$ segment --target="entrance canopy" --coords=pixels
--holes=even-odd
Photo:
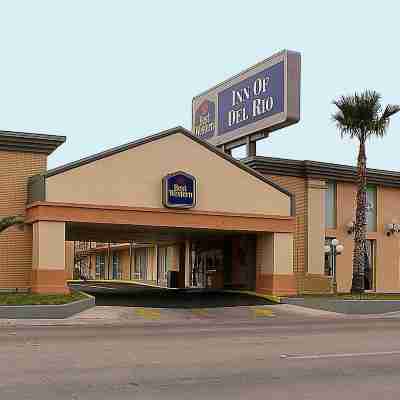
[[[163,240],[187,240],[195,237],[219,234],[224,235],[246,233],[260,234],[267,233],[291,235],[295,228],[292,194],[241,163],[191,134],[183,128],[179,127],[92,156],[49,171],[44,174],[31,178],[28,190],[29,203],[27,207],[27,220],[34,225],[34,275],[38,280],[42,270],[46,270],[47,278],[52,269],[62,269],[66,254],[57,254],[63,247],[55,242],[69,240],[94,240],[101,241],[112,236],[114,242],[122,241],[151,242]],[[165,196],[170,194],[178,198],[195,199],[193,203],[179,209],[181,201],[176,202],[177,208],[173,208],[173,203],[165,201]],[[166,190],[165,181],[171,176],[175,179]],[[49,249],[47,239],[55,244]],[[292,244],[288,250],[292,253]]]
[[[83,241],[102,242],[125,243],[129,242],[142,243],[154,243],[161,244],[165,242],[183,242],[189,240],[193,241],[198,240],[204,240],[214,238],[222,238],[228,236],[255,233],[250,231],[243,231],[223,229],[200,229],[175,227],[171,228],[165,227],[136,226],[113,224],[104,224],[82,223],[70,222],[66,224],[65,241]]]

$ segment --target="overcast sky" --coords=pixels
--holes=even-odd
[[[296,125],[276,132],[257,146],[258,154],[278,157],[354,164],[356,159],[355,143],[341,139],[329,117],[335,108],[330,102],[339,95],[369,88],[381,92],[385,103],[400,103],[399,3],[391,0],[313,1],[203,1],[67,0],[0,0],[0,129],[66,135],[68,141],[49,158],[49,168],[178,125],[191,129],[191,98],[227,78],[285,48],[302,52],[302,66],[301,121]],[[386,138],[372,140],[367,149],[368,167],[400,170],[400,115],[393,119]]]

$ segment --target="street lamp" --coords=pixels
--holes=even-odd
[[[337,289],[336,270],[336,256],[341,254],[344,250],[344,246],[335,238],[330,243],[330,245],[325,245],[324,247],[324,251],[326,254],[330,254],[332,257],[332,275],[333,281],[332,279],[333,291],[335,293],[337,293]]]

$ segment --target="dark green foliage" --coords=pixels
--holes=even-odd
[[[10,227],[16,225],[20,225],[18,226],[23,227],[24,222],[24,218],[20,216],[9,216],[1,219],[0,220],[0,233],[4,231],[6,229]]]
[[[391,116],[400,111],[400,105],[387,105],[384,110],[380,102],[382,96],[374,91],[367,90],[360,94],[356,93],[353,95],[342,96],[332,103],[339,109],[332,116],[342,136],[348,135],[352,138],[357,137],[359,140],[364,141],[371,136],[383,137],[385,135]]]

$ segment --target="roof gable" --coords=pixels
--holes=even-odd
[[[245,171],[255,177],[272,186],[276,189],[290,197],[294,196],[289,191],[264,176],[231,156],[223,152],[214,146],[192,134],[189,130],[181,126],[179,126],[127,143],[81,159],[55,168],[47,171],[45,175],[46,177],[50,177],[84,165],[119,153],[163,138],[178,133],[185,135],[185,136],[203,146],[212,152],[223,158],[235,166]]]
[[[217,211],[239,213],[289,216],[293,214],[293,203],[291,194],[253,170],[188,132],[182,128],[171,130],[133,142],[58,168],[49,172],[35,183],[39,186],[44,184],[45,190],[31,191],[37,193],[45,193],[44,198],[32,197],[32,201],[44,200],[54,202],[119,206],[159,208],[163,206],[161,200],[161,180],[170,173],[181,170],[193,175],[199,183],[200,192],[196,209],[206,211]]]

